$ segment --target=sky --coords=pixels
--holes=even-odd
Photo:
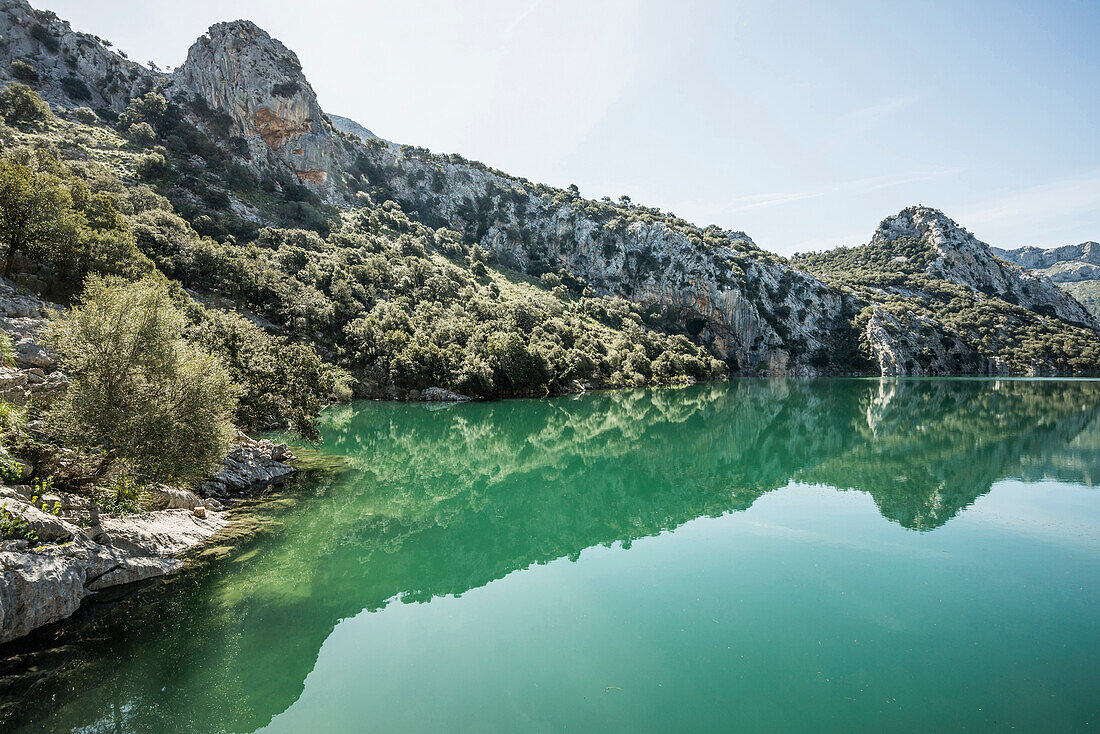
[[[850,0],[676,0],[465,0],[255,1],[31,0],[84,30],[111,40],[134,60],[173,68],[183,62],[189,45],[214,22],[247,17],[297,53],[325,111],[349,117],[389,140],[458,153],[528,179],[562,187],[575,183],[587,197],[628,195],[636,202],[673,212],[693,222],[746,231],[759,246],[784,254],[867,242],[880,220],[913,203],[937,207],[990,244],[1056,246],[1100,238],[1100,0],[854,2]]]

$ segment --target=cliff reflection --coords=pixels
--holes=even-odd
[[[254,731],[297,700],[320,647],[339,620],[392,603],[420,601],[477,588],[519,569],[565,557],[576,558],[585,548],[657,535],[698,517],[748,509],[762,494],[798,481],[868,492],[885,519],[922,532],[940,527],[1004,477],[1053,478],[1092,486],[1100,463],[1100,383],[1004,381],[750,381],[600,394],[565,399],[442,406],[367,403],[330,410],[322,450],[346,457],[350,468],[342,474],[301,479],[294,491],[296,507],[268,509],[284,526],[279,534],[258,540],[242,554],[140,595],[81,633],[109,643],[85,646],[52,682],[24,695],[23,717],[46,713],[45,730],[98,730],[179,731],[180,721],[195,722],[194,730]],[[39,708],[36,699],[62,689],[57,708]]]

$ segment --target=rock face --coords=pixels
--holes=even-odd
[[[109,50],[93,35],[73,31],[68,22],[59,19],[52,12],[33,9],[26,0],[0,0],[0,36],[4,41],[0,46],[0,81],[14,80],[29,84],[53,105],[65,107],[85,106],[122,111],[131,97],[165,77]],[[32,69],[18,75],[12,65],[16,60]]]
[[[692,336],[709,345],[742,373],[811,374],[823,367],[816,358],[827,351],[844,311],[844,297],[811,275],[788,267],[780,258],[761,251],[745,233],[711,228],[702,231],[668,215],[654,216],[650,210],[606,207],[562,191],[550,190],[474,165],[424,157],[376,145],[363,155],[373,160],[370,183],[385,185],[406,210],[430,211],[450,227],[473,236],[504,264],[528,272],[564,270],[585,280],[596,294],[619,296],[647,306],[657,306],[687,325]]]
[[[25,405],[33,398],[47,398],[65,391],[68,385],[68,378],[56,368],[54,355],[38,342],[38,335],[53,307],[38,297],[24,292],[8,280],[0,278],[0,329],[8,333],[14,347],[13,366],[0,366],[0,399],[19,405]]]
[[[898,214],[883,221],[874,235],[873,242],[891,241],[904,236],[913,238],[931,247],[939,255],[927,268],[927,273],[1003,299],[1044,315],[1054,316],[1070,323],[1100,328],[1095,318],[1078,302],[1046,278],[1026,272],[1018,266],[1001,261],[990,248],[941,212],[927,207],[908,207]]]
[[[328,113],[328,117],[334,127],[338,130],[355,136],[364,141],[375,140],[384,140],[370,130],[355,121],[345,117]],[[394,144],[384,141],[389,145],[394,146]]]
[[[0,487],[0,503],[6,511],[23,517],[34,530],[43,545],[28,550],[26,540],[0,542],[0,643],[20,637],[39,627],[70,616],[86,597],[98,590],[170,573],[183,565],[176,555],[204,541],[229,523],[223,515],[213,513],[201,519],[192,510],[178,509],[149,512],[120,518],[104,516],[87,528],[82,528],[61,517],[40,510],[29,503],[34,490],[29,487]],[[65,508],[64,515],[84,506],[82,498],[60,494],[46,499]]]
[[[947,330],[940,324],[924,316],[911,313],[900,316],[881,308],[875,308],[867,324],[865,336],[883,377],[909,376],[927,376],[961,374],[983,375],[1000,373],[997,364],[978,355],[956,334]]]
[[[320,186],[327,182],[335,162],[334,128],[325,116],[295,54],[250,21],[239,20],[212,25],[207,34],[196,41],[189,50],[186,61],[172,76],[176,85],[201,96],[212,109],[227,114],[232,122],[230,132],[247,140],[252,154],[261,158],[271,156],[285,164],[301,181]]]

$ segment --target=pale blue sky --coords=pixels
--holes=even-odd
[[[783,253],[865,242],[881,219],[914,202],[939,207],[990,244],[1051,246],[1100,239],[1100,2],[1093,0],[862,2],[844,0],[628,2],[621,0],[362,1],[192,0],[170,3],[129,0],[39,0],[80,29],[111,39],[134,59],[173,67],[183,61],[189,44],[213,22],[248,17],[297,52],[325,110],[353,118],[385,138],[465,155],[527,178],[561,186],[576,182],[585,196],[627,195],[697,222],[745,230],[760,246]]]

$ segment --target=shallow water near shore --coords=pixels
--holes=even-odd
[[[360,402],[327,410],[320,455],[342,457],[343,471],[310,472],[280,489],[285,501],[257,507],[267,531],[199,569],[127,598],[67,641],[65,663],[21,695],[0,727],[5,731],[264,732],[532,732],[1086,730],[1100,725],[1100,490],[1100,382],[1063,380],[850,380],[750,380],[535,400],[447,405]]]

